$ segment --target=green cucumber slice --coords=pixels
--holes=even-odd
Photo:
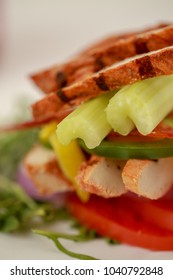
[[[173,156],[173,139],[163,139],[159,140],[155,140],[150,142],[139,142],[133,141],[121,142],[120,140],[112,141],[103,140],[100,145],[92,149],[89,149],[82,140],[78,140],[81,146],[87,153],[91,154],[95,154],[101,156],[110,158],[123,159],[125,160],[134,158],[135,159],[155,159]]]

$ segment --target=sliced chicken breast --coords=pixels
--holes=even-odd
[[[36,187],[39,193],[43,195],[51,195],[55,193],[73,190],[73,186],[71,184],[65,177],[62,173],[58,165],[55,155],[53,151],[40,145],[35,145],[29,152],[26,156],[24,160],[24,166],[26,170],[27,174]]]
[[[158,199],[166,194],[173,185],[173,157],[168,157],[170,158],[165,158],[159,159],[155,161],[153,160],[149,160],[131,159],[127,161],[124,167],[122,174],[122,178],[126,189],[139,195],[152,199]]]
[[[126,192],[125,186],[122,179],[122,170],[125,163],[124,161],[109,159],[104,158],[95,156],[92,156],[90,160],[86,163],[82,164],[82,165],[76,179],[81,188],[91,193],[107,198],[112,197],[119,196]]]

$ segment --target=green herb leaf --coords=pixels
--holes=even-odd
[[[38,136],[38,129],[30,129],[28,130],[12,132],[0,132],[0,173],[9,178],[15,178],[16,172],[18,165],[28,150],[30,149],[33,144],[37,142]]]
[[[19,227],[19,222],[17,218],[13,216],[8,216],[10,217],[6,217],[5,221],[4,219],[3,230],[5,232],[11,232],[17,230],[15,229]]]
[[[61,233],[47,231],[39,230],[35,230],[37,229],[33,230],[33,233],[44,236],[48,238],[53,241],[57,248],[63,253],[73,258],[79,259],[82,260],[97,260],[97,259],[91,256],[83,254],[77,253],[70,251],[63,246],[59,240],[59,238],[68,239],[68,240],[77,241],[82,241],[83,237],[79,234],[80,235],[73,235]]]
[[[39,202],[35,201],[26,194],[18,183],[1,175],[0,176],[0,231],[9,232],[30,229],[34,225],[38,225],[42,224],[46,222],[51,222],[56,220],[61,219],[62,213],[63,212],[68,212],[65,210],[61,209],[61,212],[54,204],[47,202]],[[66,214],[64,213],[64,218]]]

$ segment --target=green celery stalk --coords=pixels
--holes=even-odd
[[[111,131],[111,127],[106,118],[105,108],[108,104],[109,100],[116,92],[110,92],[105,94],[91,100],[81,105],[74,111],[69,115],[60,123],[58,124],[57,129],[57,135],[60,142],[64,145],[68,145],[73,139],[80,138],[83,140],[88,148],[93,148],[99,145],[100,143],[107,135]]]
[[[127,135],[135,126],[141,134],[146,135],[152,132],[152,131],[167,115],[173,108],[173,75],[147,79],[122,88],[116,95],[111,98],[109,103],[106,109],[107,119],[114,131],[120,133],[118,134]]]

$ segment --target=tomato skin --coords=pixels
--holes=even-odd
[[[162,228],[173,232],[173,201],[171,200],[165,200],[165,198],[164,198],[157,200],[152,200],[142,197],[140,197],[140,198],[135,195],[131,195],[129,196],[125,196],[121,199],[123,203],[128,204],[130,208],[134,211],[139,212],[138,213],[142,219],[144,219],[152,224]]]
[[[106,199],[96,196],[92,195],[90,199],[87,203],[83,203],[74,195],[70,195],[68,202],[68,207],[71,213],[83,224],[89,228],[94,230],[101,235],[130,245],[142,247],[147,249],[156,250],[173,250],[173,232],[162,228],[152,224],[143,218],[138,213],[135,209],[130,209],[129,205],[122,203],[121,198]]]

